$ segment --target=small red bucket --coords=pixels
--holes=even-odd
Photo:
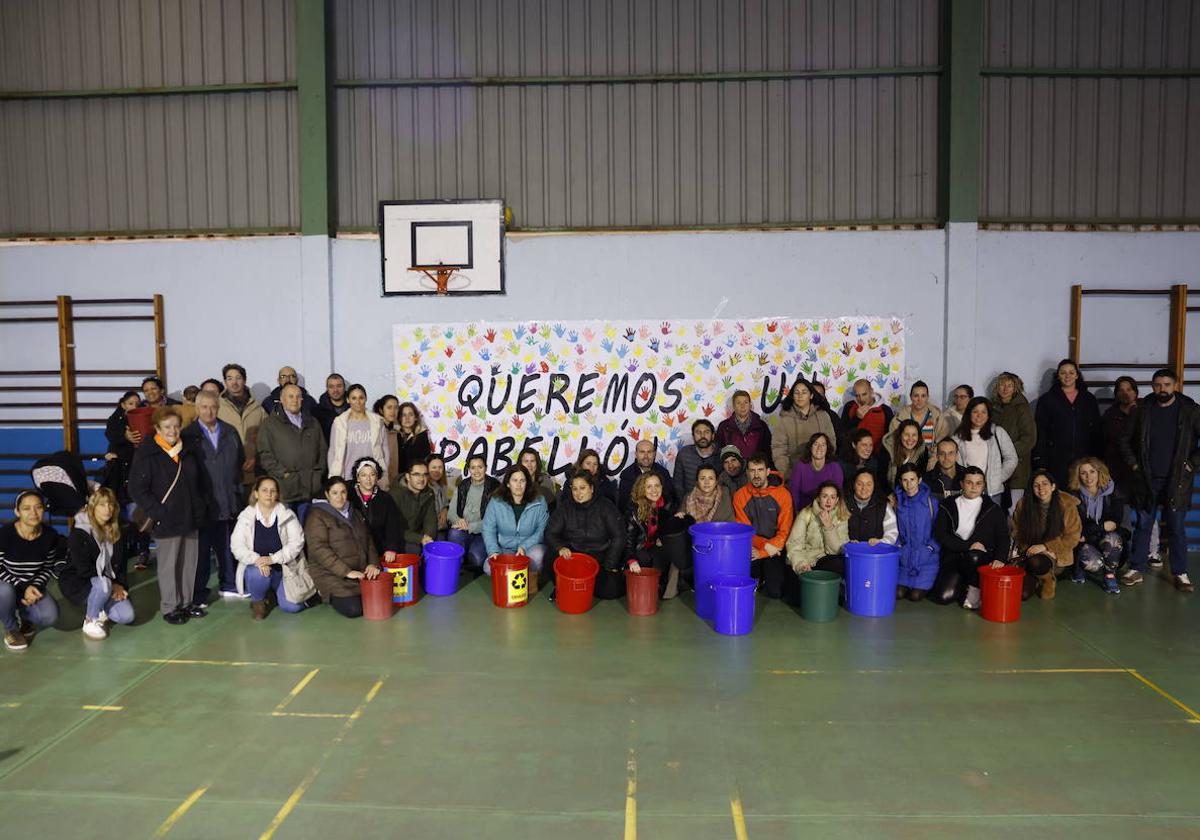
[[[553,564],[556,577],[556,604],[562,612],[569,614],[581,614],[587,612],[592,606],[596,576],[599,572],[599,563],[591,555],[575,552],[570,558],[558,557]]]
[[[390,573],[394,580],[392,594],[392,603],[399,609],[416,603],[420,596],[419,564],[421,556],[414,554],[397,554],[395,560],[391,562],[381,562],[381,568]]]
[[[130,430],[140,433],[142,437],[139,445],[152,439],[155,432],[152,420],[155,409],[154,407],[138,407],[126,412],[127,425]]]
[[[627,607],[630,615],[641,616],[653,615],[657,613],[659,604],[659,593],[660,573],[658,569],[643,567],[638,574],[628,569],[624,572],[626,583]]]
[[[528,602],[529,574],[529,560],[528,556],[512,555],[499,555],[489,561],[491,576],[493,602],[496,607],[505,608],[523,607]]]
[[[981,602],[980,614],[986,620],[1002,623],[1019,621],[1021,608],[1023,581],[1026,572],[1019,567],[1006,565],[995,569],[988,565],[982,565],[977,568],[980,576]]]
[[[390,618],[393,612],[392,599],[393,575],[383,571],[379,576],[372,580],[365,578],[360,579],[360,588],[362,600],[364,618],[371,620],[385,620]]]

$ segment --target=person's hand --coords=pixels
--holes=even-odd
[[[423,535],[421,541],[422,545],[426,545],[433,542],[433,538],[427,535]]]
[[[756,548],[752,548],[751,559],[754,560],[762,559],[765,555],[763,551]]]
[[[868,546],[875,546],[879,544],[882,540],[875,538],[871,538],[867,540]]]
[[[397,554],[395,551],[389,551],[384,551],[383,558],[384,563],[391,563],[395,561]]]
[[[767,542],[764,547],[764,550],[767,556],[775,557],[781,553],[781,549],[773,543]]]
[[[124,434],[125,438],[130,442],[136,444],[140,444],[142,437],[141,433],[127,427]]]
[[[460,530],[465,531],[469,530],[469,524],[463,519],[458,519],[453,526],[456,530]]]
[[[805,563],[798,563],[793,566],[793,569],[797,575],[807,572],[812,570],[812,565]]]
[[[242,463],[242,472],[254,472],[254,465],[259,460],[252,455],[250,455]]]
[[[369,580],[373,580],[379,576],[381,572],[380,567],[374,564],[369,564],[366,568],[364,575]]]
[[[1043,554],[1048,554],[1048,552],[1045,545],[1041,544],[1033,545],[1026,551],[1026,555]]]
[[[676,519],[677,518],[683,518],[687,516],[687,513],[684,511],[680,511],[675,514]]]
[[[109,461],[117,459],[118,456],[114,453],[110,452],[106,452],[104,456],[104,461]]]
[[[834,526],[832,515],[827,511],[822,509],[818,513],[818,517],[823,528],[827,529]]]
[[[1002,567],[1005,564],[999,560],[993,560],[990,564],[990,568],[995,569]]]
[[[346,579],[353,580],[362,580],[365,576],[363,572],[351,570],[346,576]]]
[[[641,573],[641,568],[640,563],[636,560],[630,560],[628,566],[629,570],[636,575]]]
[[[524,548],[523,547],[519,547],[516,552],[516,556],[525,556],[526,553]]]
[[[897,499],[895,493],[889,493],[887,499],[889,505],[894,508],[897,506]]]
[[[565,559],[569,559],[572,557],[572,553],[570,549],[566,547],[564,547],[559,550],[559,555]]]
[[[439,529],[444,529],[447,527],[448,519],[448,510],[444,509],[438,512],[438,523]]]
[[[22,601],[23,606],[31,606],[39,601],[44,597],[44,593],[37,586],[31,585],[26,588]]]
[[[976,541],[969,546],[969,550],[986,551],[986,547],[980,542]]]
[[[1043,553],[1047,556],[1053,560],[1057,560],[1057,557],[1055,553],[1049,550],[1045,550]]]
[[[257,568],[260,574],[265,578],[270,576],[272,563],[270,557],[259,556],[255,559],[254,564]]]
[[[1106,532],[1112,532],[1117,530],[1118,526],[1116,522],[1109,520],[1103,522],[1103,527]]]
[[[114,581],[111,596],[112,600],[117,601],[123,601],[128,599],[128,593],[124,586]]]

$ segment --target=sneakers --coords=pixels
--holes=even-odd
[[[1121,575],[1121,583],[1126,586],[1134,586],[1143,582],[1143,576],[1141,572],[1135,569],[1130,568]]]
[[[249,599],[250,597],[248,593],[243,594],[236,591],[220,590],[219,596],[223,599],[240,600]]]
[[[5,645],[9,650],[16,651],[22,651],[27,649],[28,645],[28,641],[24,635],[19,630],[5,633],[4,641]]]
[[[1086,582],[1086,575],[1081,563],[1077,562],[1072,565],[1073,570],[1071,579],[1073,584],[1082,584]]]
[[[1120,588],[1115,574],[1107,574],[1103,577],[1102,584],[1103,591],[1109,594],[1115,595],[1120,594]]]
[[[88,638],[94,640],[103,640],[107,638],[108,633],[101,619],[85,619],[82,628],[83,634]]]
[[[1194,592],[1194,587],[1187,573],[1174,576],[1174,585],[1177,590],[1184,593],[1190,593]]]
[[[970,610],[978,610],[981,603],[981,591],[979,587],[975,586],[969,586],[965,597],[961,605],[963,609]]]

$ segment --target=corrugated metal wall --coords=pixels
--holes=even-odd
[[[32,97],[0,100],[0,234],[46,234],[120,231],[297,229],[298,225],[296,92],[288,89],[203,92],[206,86],[251,86],[289,82],[295,78],[295,0],[44,0],[0,0],[0,90],[7,94],[38,92]],[[200,88],[200,92],[143,95],[146,88]],[[79,95],[90,91],[121,92],[119,96]]]
[[[986,220],[1179,221],[1200,219],[1200,77],[1200,4],[1192,0],[1163,0],[1083,2],[1076,0],[985,0],[983,41],[981,217]],[[1033,68],[1033,75],[1005,74],[1013,69]],[[1190,77],[1170,77],[1188,70]]]
[[[749,225],[793,222],[931,220],[936,219],[937,74],[788,79],[803,71],[937,66],[940,4],[935,0],[815,0],[743,2],[712,0],[600,0],[571,2],[464,0],[335,0],[338,221],[342,228],[374,228],[378,200],[450,197],[503,197],[523,228]]]

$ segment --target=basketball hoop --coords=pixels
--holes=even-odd
[[[448,294],[450,281],[459,271],[462,266],[447,266],[439,264],[431,266],[409,266],[409,271],[420,273],[433,282],[437,295],[444,296]]]

